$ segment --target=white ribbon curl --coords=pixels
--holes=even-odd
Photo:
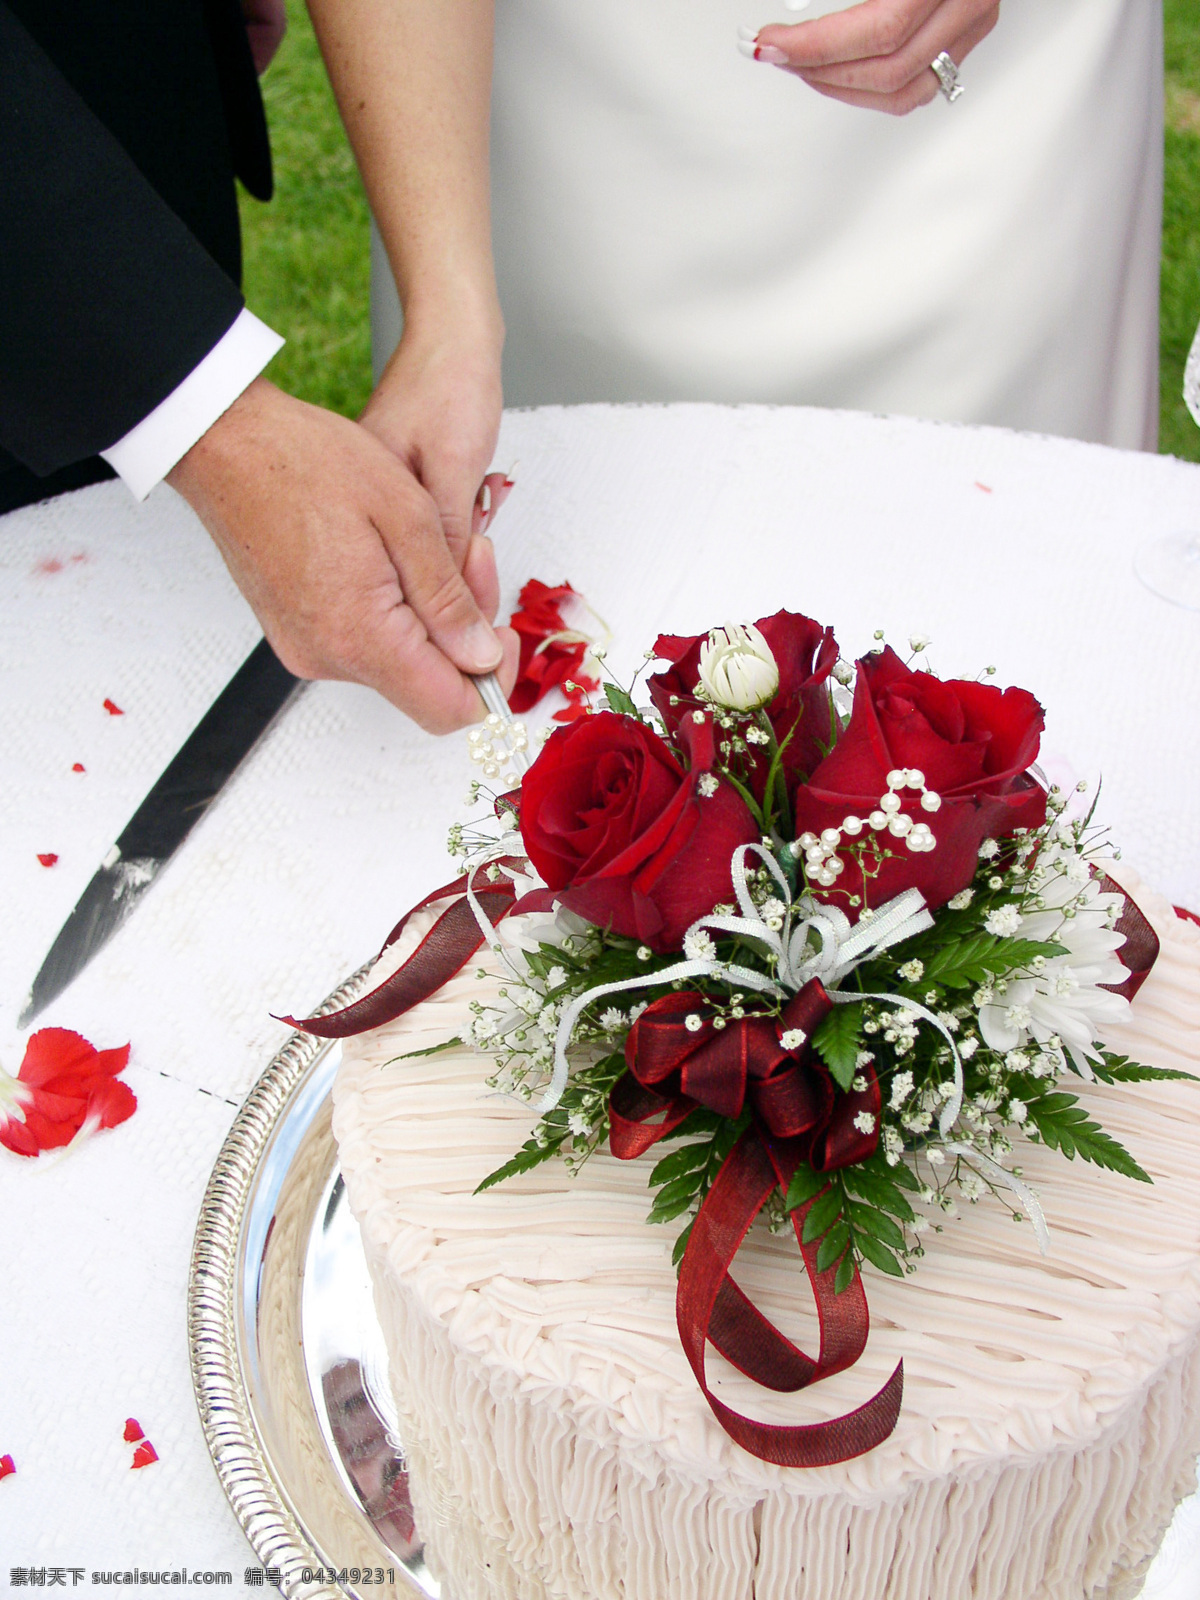
[[[956,1142],[944,1142],[939,1147],[948,1154],[962,1157],[977,1166],[994,1181],[1007,1188],[1020,1203],[1033,1225],[1041,1255],[1047,1255],[1049,1248],[1049,1232],[1040,1203],[1032,1190],[1011,1172],[969,1144]]]

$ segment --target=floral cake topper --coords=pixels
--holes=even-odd
[[[1103,1046],[1157,955],[1157,938],[1133,901],[1104,871],[1105,839],[1036,769],[1044,711],[1028,690],[934,675],[919,637],[907,663],[882,642],[854,664],[842,659],[831,629],[785,610],[759,621],[655,640],[642,706],[637,685],[604,684],[604,701],[550,734],[529,769],[498,793],[486,779],[524,761],[529,735],[494,718],[470,739],[485,778],[471,789],[489,808],[480,825],[450,831],[466,873],[421,903],[444,908],[429,934],[392,976],[347,1010],[300,1024],[332,1037],[381,1026],[433,992],[487,943],[495,957],[465,1040],[490,1060],[489,1085],[531,1107],[537,1120],[527,1141],[481,1189],[560,1156],[576,1174],[602,1145],[626,1161],[656,1150],[649,1221],[676,1224],[677,1320],[684,1351],[716,1417],[736,1441],[763,1459],[791,1466],[825,1465],[860,1454],[888,1437],[902,1404],[902,1362],[878,1394],[848,1416],[810,1424],[770,1425],[733,1411],[707,1385],[707,1343],[769,1389],[798,1390],[854,1363],[868,1338],[863,1264],[897,1277],[916,1268],[929,1218],[990,1194],[1048,1238],[1039,1204],[1014,1157],[1027,1139],[1148,1183],[1148,1175],[1062,1084],[1189,1076],[1128,1061]],[[820,1351],[810,1358],[761,1315],[728,1273],[739,1246],[760,1213],[774,1229],[793,1228],[820,1317]]]

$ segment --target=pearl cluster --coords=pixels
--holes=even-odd
[[[887,776],[888,790],[880,799],[878,808],[865,819],[851,813],[845,817],[839,827],[827,827],[818,835],[807,831],[796,840],[794,850],[804,853],[807,872],[823,887],[831,887],[844,870],[846,864],[837,854],[845,836],[855,837],[868,827],[876,832],[887,831],[892,837],[903,839],[908,849],[915,853],[926,853],[936,848],[936,838],[925,821],[916,821],[902,812],[901,790],[907,788],[920,793],[922,809],[932,814],[941,807],[941,797],[926,786],[924,775],[919,769],[893,769]]]
[[[481,726],[471,729],[467,736],[469,754],[471,761],[480,765],[483,777],[487,779],[502,779],[505,785],[514,788],[520,781],[520,773],[527,764],[528,734],[525,724],[519,720],[506,723],[494,712],[488,714]]]

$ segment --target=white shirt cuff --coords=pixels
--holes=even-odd
[[[166,398],[118,441],[100,453],[141,502],[259,374],[286,341],[244,307],[226,333],[183,381]]]

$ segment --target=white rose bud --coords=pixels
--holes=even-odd
[[[731,625],[711,630],[707,641],[701,648],[699,667],[699,683],[704,696],[712,702],[736,711],[756,710],[772,699],[779,687],[779,669],[770,648],[760,630],[752,625]]]

